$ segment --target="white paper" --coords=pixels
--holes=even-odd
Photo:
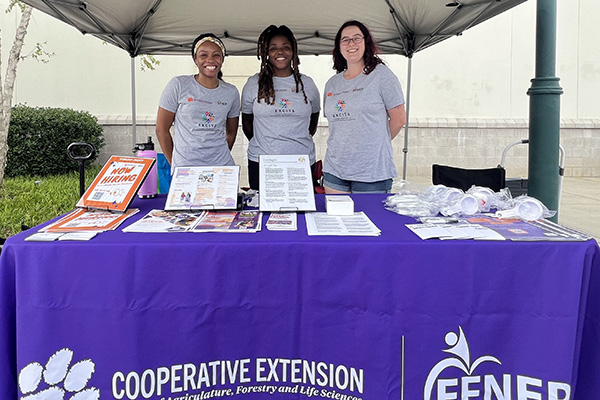
[[[25,241],[41,241],[46,242],[53,241],[57,240],[60,236],[64,235],[64,233],[41,232],[40,232],[37,232],[25,238]]]
[[[329,215],[354,215],[354,203],[351,197],[347,195],[326,195],[326,210]]]
[[[329,215],[324,212],[305,213],[306,224],[308,235],[356,236],[379,236],[381,232],[371,221],[364,212],[358,212],[351,216],[337,216]]]
[[[488,228],[477,224],[450,224],[428,223],[422,224],[407,224],[406,226],[423,240],[437,238],[444,240],[473,239],[478,240],[506,240],[503,236]]]
[[[70,232],[60,236],[58,239],[60,241],[86,241],[91,239],[96,236],[98,232],[92,231],[89,231],[85,232]]]
[[[308,155],[261,155],[259,171],[260,177],[259,203],[261,211],[312,211],[316,210],[313,185]]]
[[[224,166],[222,167],[179,167],[175,168],[165,206],[165,210],[230,209],[235,209],[237,205],[237,201],[239,177],[239,166]]]

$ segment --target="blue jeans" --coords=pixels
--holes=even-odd
[[[324,174],[324,181],[323,185],[332,189],[345,192],[356,193],[390,193],[393,180],[391,179],[373,182],[365,182],[344,180],[326,172]]]

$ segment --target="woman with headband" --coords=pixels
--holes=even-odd
[[[308,155],[312,166],[315,162],[315,147],[312,137],[316,131],[320,109],[320,96],[316,86],[311,78],[298,71],[299,60],[296,40],[291,30],[285,25],[279,26],[271,25],[264,30],[258,40],[257,55],[261,62],[260,72],[250,77],[242,90],[242,125],[244,133],[250,141],[248,147],[248,171],[250,188],[259,190],[259,155]]]
[[[230,152],[235,141],[238,127],[240,102],[237,87],[223,81],[221,69],[226,52],[222,41],[213,34],[204,34],[196,38],[192,47],[192,56],[199,73],[174,77],[167,85],[160,98],[156,126],[156,134],[164,155],[171,165],[171,172],[175,167],[186,166],[222,166],[235,164]],[[173,124],[173,134],[169,131]]]

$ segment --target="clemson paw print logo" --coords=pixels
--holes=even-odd
[[[203,122],[207,122],[209,123],[213,121],[214,119],[214,115],[212,112],[206,111],[204,115],[202,117]]]
[[[23,395],[20,400],[97,400],[101,397],[99,389],[87,386],[95,370],[95,365],[91,359],[85,359],[72,364],[73,351],[67,348],[63,348],[52,355],[44,366],[37,362],[30,363],[21,370],[18,377],[19,390]]]

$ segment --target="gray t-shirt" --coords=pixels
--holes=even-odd
[[[386,65],[379,64],[369,75],[362,74],[350,80],[345,79],[342,73],[338,73],[328,80],[325,86],[323,111],[329,122],[329,135],[326,154],[324,160],[323,171],[345,180],[364,182],[375,182],[396,177],[397,173],[393,157],[387,110],[405,104],[404,96],[398,79]]]
[[[248,147],[248,160],[258,162],[260,155],[282,155],[305,154],[309,155],[311,164],[315,162],[315,148],[313,140],[309,133],[310,114],[320,112],[320,97],[318,89],[311,78],[305,75],[301,76],[308,102],[306,105],[300,84],[297,92],[294,76],[284,77],[273,77],[273,83],[275,94],[275,103],[271,106],[263,100],[257,103],[258,91],[258,73],[249,78],[242,91],[242,114],[254,114],[253,127],[254,136],[250,141]]]
[[[173,142],[172,171],[175,167],[184,166],[219,166],[235,164],[226,141],[226,119],[238,117],[240,106],[239,93],[236,87],[223,81],[219,81],[219,86],[214,89],[208,89],[199,84],[192,75],[176,76],[166,85],[159,102],[160,107],[175,114],[173,133]]]

